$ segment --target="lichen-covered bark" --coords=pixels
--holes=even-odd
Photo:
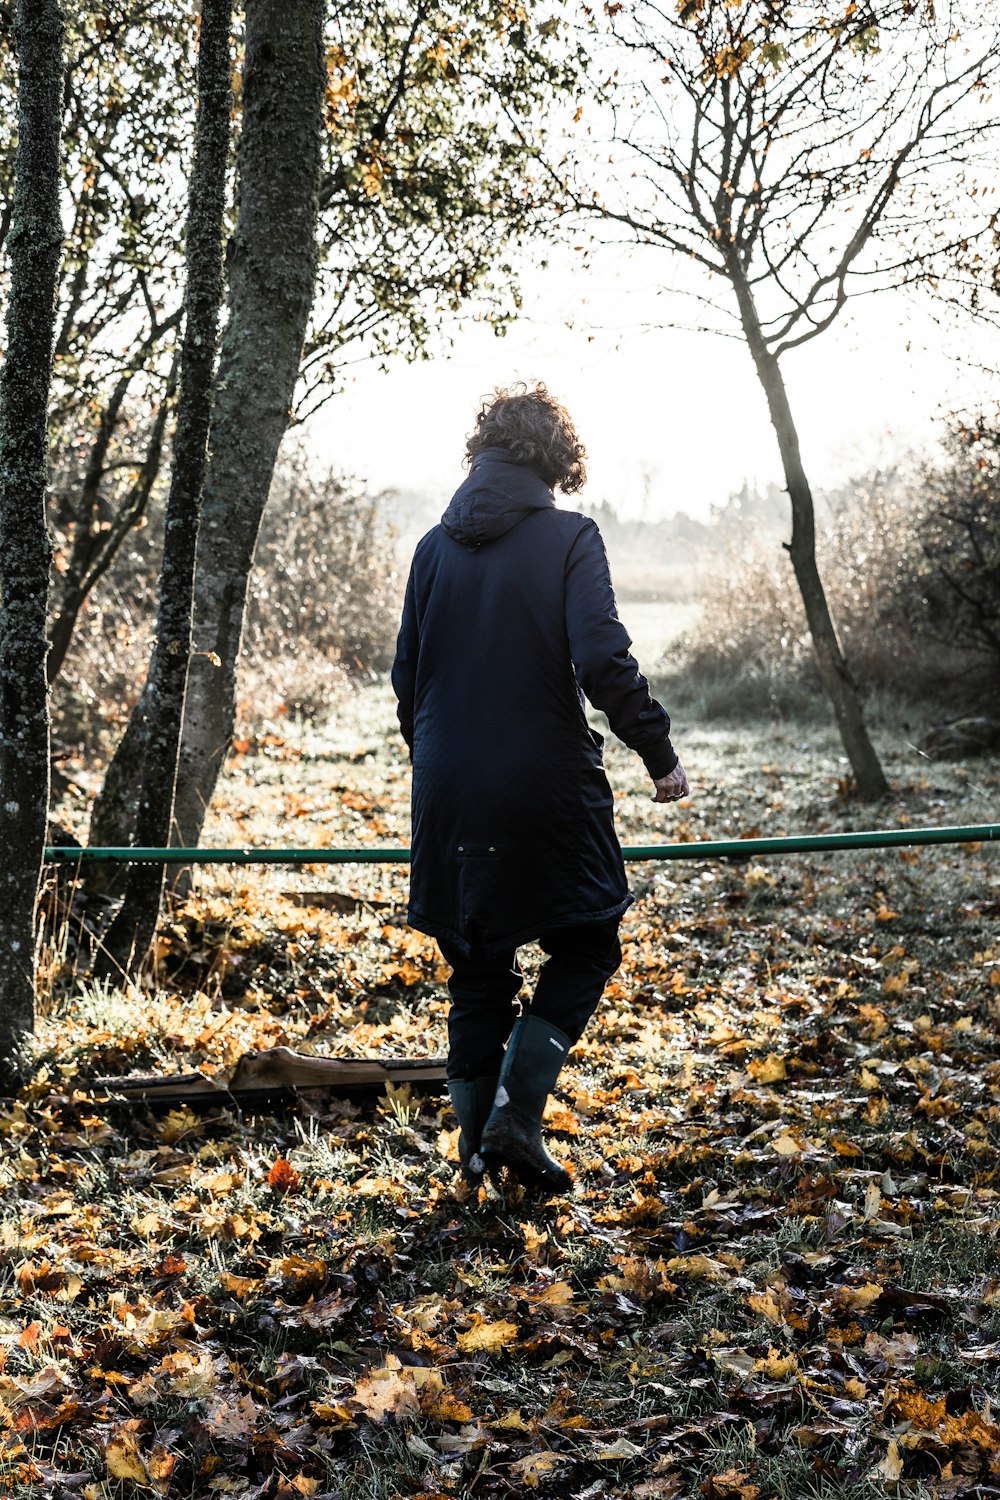
[[[247,0],[242,132],[239,156],[239,216],[229,258],[229,318],[223,338],[197,557],[194,630],[196,650],[190,673],[176,795],[174,843],[195,844],[233,733],[236,673],[248,582],[260,523],[293,396],[314,290],[316,271],[316,224],[322,148],[322,114],[326,75],[322,42],[323,0]]]
[[[56,289],[62,238],[59,203],[64,20],[58,0],[17,0],[13,19],[18,71],[18,141],[15,185],[9,236],[10,274],[5,356],[0,372],[0,1073],[11,1071],[19,1046],[34,1025],[34,915],[44,847],[49,785],[49,724],[45,662],[47,592],[51,549],[45,519],[47,452],[46,428],[54,334]]]
[[[198,69],[199,100],[186,229],[185,320],[180,359],[179,391],[170,486],[167,500],[155,643],[141,709],[142,770],[133,841],[142,846],[162,846],[169,838],[191,642],[192,604],[200,505],[205,477],[220,313],[223,294],[222,255],[231,96],[230,24],[232,0],[202,0]],[[154,936],[163,887],[163,868],[152,863],[130,866],[123,903],[105,935],[94,972],[106,977],[137,972],[144,962]]]

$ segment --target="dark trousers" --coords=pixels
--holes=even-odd
[[[453,971],[448,983],[450,993],[448,1077],[466,1079],[499,1073],[505,1044],[520,1011],[515,1002],[523,983],[515,948],[493,958],[475,949],[470,957],[463,954],[446,941],[438,939],[442,955]],[[538,941],[547,956],[528,1010],[566,1033],[573,1044],[578,1040],[598,1005],[606,983],[620,966],[622,955],[618,937],[618,918],[549,929],[539,934]]]

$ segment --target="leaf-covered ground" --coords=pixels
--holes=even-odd
[[[57,934],[43,966],[48,989],[37,1080],[0,1117],[0,1489],[28,1496],[299,1497],[696,1496],[720,1500],[1000,1495],[1000,849],[967,847],[783,859],[758,865],[644,864],[631,872],[638,899],[624,926],[625,963],[549,1107],[549,1142],[575,1173],[572,1194],[540,1205],[496,1186],[470,1199],[456,1173],[454,1120],[440,1098],[397,1094],[367,1107],[326,1102],[278,1117],[134,1115],[89,1099],[86,1078],[136,1068],[226,1070],[248,1049],[279,1043],[330,1054],[436,1054],[444,1050],[444,972],[432,943],[402,926],[403,873],[389,868],[206,871],[163,935],[156,990],[115,995],[72,978],[72,933]],[[207,843],[372,844],[406,839],[407,778],[381,690],[347,703],[338,735],[274,725],[240,747]],[[843,798],[835,742],[817,729],[684,731],[678,736],[696,795],[681,809],[655,809],[638,765],[620,748],[609,753],[624,841],[862,826],[872,816]],[[879,822],[962,823],[996,818],[998,764],[928,767],[899,733],[882,742],[897,791]],[[80,771],[63,815],[71,823],[91,790]]]

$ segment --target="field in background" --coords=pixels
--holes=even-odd
[[[679,602],[668,599],[637,599],[623,596],[619,590],[618,604],[620,616],[633,640],[633,652],[642,670],[649,676],[660,667],[673,644],[696,624],[699,613],[699,604],[691,601]]]
[[[439,1054],[445,1045],[445,972],[432,943],[404,926],[405,874],[390,868],[202,870],[193,896],[163,927],[157,989],[118,995],[72,979],[70,949],[50,954],[39,1080],[0,1120],[0,1275],[21,1300],[0,1319],[2,1482],[25,1500],[115,1500],[130,1487],[163,1496],[336,1500],[580,1495],[641,1500],[870,1500],[893,1493],[953,1500],[989,1494],[1000,1444],[1000,1177],[1000,850],[944,848],[730,864],[637,865],[630,874],[637,899],[623,926],[625,962],[547,1111],[551,1146],[576,1175],[572,1194],[541,1206],[494,1186],[473,1202],[457,1179],[454,1120],[442,1100],[399,1093],[373,1107],[322,1103],[279,1118],[133,1117],[89,1102],[86,1077],[130,1068],[226,1070],[247,1049],[278,1044],[330,1054]],[[896,731],[878,736],[896,790],[877,814],[845,801],[839,747],[830,729],[793,723],[737,728],[677,723],[694,793],[688,804],[658,809],[635,757],[608,741],[620,832],[625,842],[995,818],[1000,764],[931,766]],[[204,836],[207,844],[381,844],[407,840],[408,769],[385,688],[343,692],[329,725],[282,718],[245,730]]]

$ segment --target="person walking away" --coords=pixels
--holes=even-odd
[[[665,804],[689,795],[688,782],[670,738],[670,721],[630,654],[630,638],[618,617],[605,548],[593,519],[555,505],[554,490],[576,493],[585,483],[585,452],[567,411],[540,385],[499,389],[482,406],[466,448],[470,471],[439,522],[415,547],[392,671],[400,727],[413,762],[409,923],[435,938],[450,967],[448,1089],[460,1126],[459,1151],[466,1177],[476,1183],[488,1167],[505,1166],[527,1185],[561,1193],[571,1186],[571,1176],[544,1150],[541,1117],[564,1061],[596,1009],[607,981],[621,964],[618,923],[631,902],[602,759],[603,738],[587,724],[585,698],[606,715],[613,732],[641,757],[653,783],[653,800]],[[530,1004],[519,1013],[515,1003],[522,985],[516,949],[536,939],[547,956]]]

